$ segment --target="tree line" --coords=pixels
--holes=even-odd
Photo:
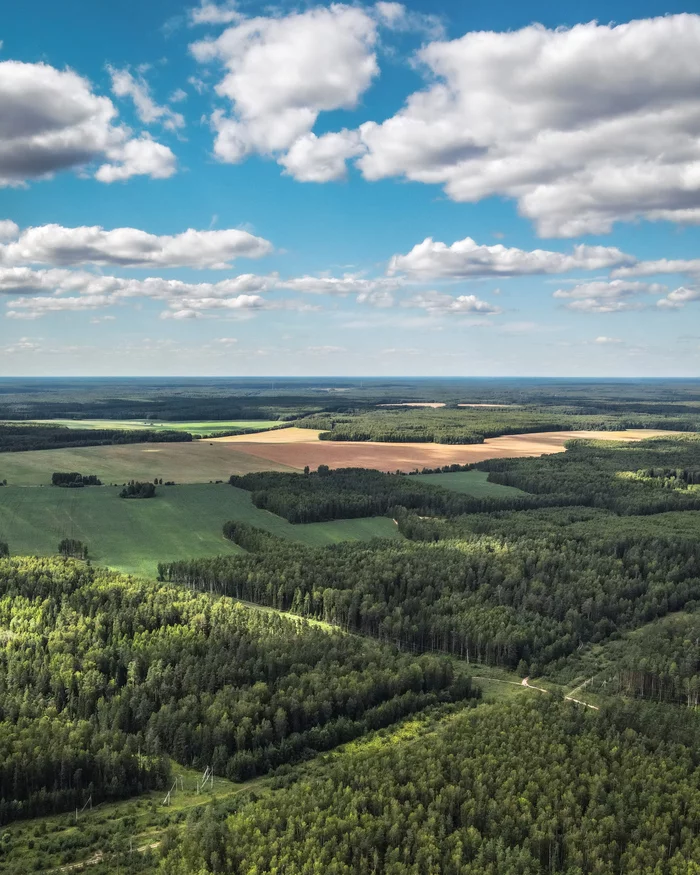
[[[52,475],[52,485],[61,487],[72,488],[81,488],[87,486],[98,486],[102,485],[102,481],[95,475],[84,475],[77,472],[54,472]]]
[[[519,406],[504,408],[469,408],[447,407],[439,408],[361,409],[337,413],[326,412],[310,416],[297,423],[302,427],[321,430],[320,440],[336,441],[423,442],[445,444],[470,444],[481,443],[488,438],[512,434],[575,430],[595,430],[610,431],[645,428],[692,432],[700,430],[700,415],[692,408],[679,409],[676,416],[653,413],[624,411],[588,412],[574,406]]]
[[[132,430],[108,428],[98,429],[68,428],[63,425],[14,423],[0,423],[0,452],[11,452],[80,447],[151,442],[188,442],[193,440],[191,433],[171,430],[153,431],[145,429],[141,430]]]

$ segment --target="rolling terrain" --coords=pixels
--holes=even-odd
[[[242,520],[279,536],[312,546],[320,546],[346,540],[364,540],[376,537],[400,539],[397,527],[390,519],[382,517],[296,525],[254,506],[249,493],[225,484],[193,484],[158,488],[156,498],[144,501],[126,501],[119,498],[117,489],[110,487],[92,487],[80,489],[0,487],[0,539],[9,543],[13,554],[50,556],[56,553],[58,542],[64,538],[75,538],[87,544],[91,561],[128,573],[154,577],[158,562],[175,557],[181,559],[237,553],[240,549],[222,536],[222,525],[229,520]]]

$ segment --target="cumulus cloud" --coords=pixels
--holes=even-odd
[[[631,266],[618,268],[613,271],[613,277],[629,277],[652,276],[664,274],[677,274],[700,275],[700,259],[661,259],[652,261],[643,261]]]
[[[640,302],[630,299],[643,294],[665,294],[668,290],[665,285],[616,279],[611,281],[594,281],[578,284],[572,287],[557,289],[553,294],[554,298],[568,300],[566,308],[583,312],[602,313],[621,312],[629,310],[639,309],[643,306]]]
[[[600,345],[620,345],[625,344],[623,340],[619,338],[604,336],[598,336],[594,341],[595,344]]]
[[[480,299],[474,295],[453,296],[435,291],[430,291],[423,293],[417,294],[405,302],[405,306],[422,309],[432,314],[460,314],[483,315],[495,315],[501,312],[501,308]]]
[[[259,17],[243,20],[226,29],[218,38],[196,42],[190,47],[194,57],[202,63],[218,61],[226,67],[226,74],[216,87],[217,93],[231,102],[231,114],[218,110],[211,118],[216,135],[214,151],[220,160],[236,164],[252,153],[281,157],[300,138],[306,137],[287,160],[287,172],[300,172],[302,178],[325,181],[342,175],[337,164],[353,154],[346,132],[313,141],[308,137],[321,111],[354,108],[377,74],[378,68],[375,52],[377,21],[369,12],[357,7],[336,3],[327,8],[321,7],[280,17]],[[310,157],[317,159],[322,169],[311,170]]]
[[[609,232],[614,221],[641,218],[700,223],[700,142],[698,135],[700,112],[700,67],[697,63],[697,48],[700,43],[700,15],[683,14],[635,21],[615,26],[592,23],[550,30],[538,24],[510,32],[471,32],[456,40],[429,43],[417,56],[432,84],[426,89],[412,94],[398,114],[381,123],[367,122],[358,129],[367,151],[357,162],[366,178],[372,180],[395,176],[442,186],[455,201],[474,202],[495,194],[515,198],[522,214],[534,220],[542,236],[565,236]]]
[[[71,270],[64,268],[34,269],[26,266],[0,267],[0,295],[21,295],[7,303],[9,318],[33,319],[54,312],[103,309],[141,299],[162,302],[166,308],[160,318],[188,319],[198,318],[212,312],[221,311],[287,310],[308,311],[320,309],[299,298],[270,298],[266,294],[275,290],[309,291],[309,282],[323,282],[331,295],[356,293],[358,302],[366,301],[381,307],[380,295],[384,292],[373,287],[371,281],[306,278],[283,281],[275,274],[268,275],[242,274],[213,283],[207,282],[194,283],[160,277],[141,279],[102,275],[83,270]],[[344,283],[344,292],[339,292],[335,283]],[[319,286],[314,292],[322,293]]]
[[[576,269],[593,270],[634,263],[635,259],[614,247],[577,245],[570,254],[541,250],[526,251],[497,244],[492,246],[477,244],[472,238],[468,237],[450,245],[428,238],[415,246],[407,255],[396,255],[391,258],[388,270],[390,274],[401,273],[427,278],[457,278],[532,275],[561,273]]]
[[[183,116],[166,106],[158,105],[153,99],[148,85],[143,76],[136,77],[127,69],[117,69],[110,67],[108,68],[112,81],[112,91],[116,97],[128,97],[133,101],[138,118],[145,124],[160,122],[166,129],[175,130],[184,127],[185,122]],[[181,101],[187,95],[180,90],[176,93]]]
[[[347,160],[362,153],[364,149],[357,132],[344,130],[337,133],[329,133],[318,137],[312,132],[299,137],[291,146],[288,152],[277,159],[289,175],[302,182],[327,182],[342,179],[347,173]]]
[[[237,257],[258,258],[272,252],[271,243],[246,231],[235,229],[201,231],[192,229],[176,235],[154,235],[135,228],[121,228],[106,230],[99,226],[68,228],[53,224],[29,228],[20,233],[19,228],[12,222],[0,223],[0,233],[5,225],[5,239],[11,241],[0,245],[0,265],[52,264],[57,266],[87,264],[144,267],[152,266],[226,269]]]
[[[657,306],[664,309],[679,309],[692,302],[700,300],[700,289],[681,287],[669,293],[665,298],[663,298],[657,301]]]
[[[95,176],[106,183],[140,174],[162,179],[173,174],[176,168],[176,158],[169,148],[144,136],[133,139],[128,128],[117,124],[117,111],[109,98],[94,94],[89,81],[70,70],[61,71],[45,63],[32,64],[13,61],[0,62],[0,186],[24,184],[27,180],[47,177],[61,170],[84,167],[96,161],[108,159]]]
[[[158,179],[170,178],[176,171],[176,159],[169,147],[155,141],[144,133],[139,138],[130,140],[118,147],[108,150],[106,154],[111,163],[106,163],[100,166],[95,174],[95,178],[104,183],[127,180],[136,175],[145,175]]]
[[[19,234],[19,226],[14,222],[10,220],[0,220],[0,242],[16,239]]]

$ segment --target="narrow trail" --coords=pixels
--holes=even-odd
[[[564,701],[570,701],[582,706],[598,711],[599,707],[575,698],[572,694],[577,692],[589,683],[590,679],[573,689],[570,694],[564,696]],[[522,680],[521,685],[533,690],[537,690],[544,693],[549,693],[550,691],[544,688],[535,686],[529,683],[529,677],[526,677]]]

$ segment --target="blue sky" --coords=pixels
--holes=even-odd
[[[14,3],[0,25],[0,354],[5,375],[129,375],[148,374],[697,376],[700,362],[700,18],[688,6],[653,3],[434,3],[312,4],[133,2],[114,4],[37,0],[31,16]]]

